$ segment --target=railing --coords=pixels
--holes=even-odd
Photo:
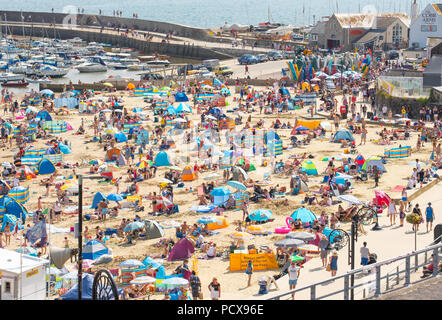
[[[279,300],[292,294],[301,292],[310,291],[310,300],[319,300],[342,294],[345,301],[350,299],[351,290],[353,290],[355,299],[365,299],[378,296],[392,289],[395,282],[397,287],[401,280],[401,274],[405,274],[402,278],[404,281],[403,286],[405,287],[411,284],[411,273],[428,264],[428,253],[433,253],[433,265],[438,267],[440,259],[439,254],[442,249],[442,242],[410,253],[352,270],[344,274],[298,288],[278,295],[273,296],[268,300]],[[391,272],[385,273],[385,266],[400,262],[399,266],[395,266],[395,272]],[[438,273],[439,268],[434,266],[432,276],[435,277]],[[350,279],[353,274],[355,280],[353,286],[350,285]],[[318,291],[327,291],[327,289],[331,289],[326,292],[319,296]],[[419,257],[424,257],[422,262],[419,265]],[[338,296],[333,299],[341,299]],[[385,286],[385,290],[381,289]],[[384,271],[384,276],[381,272]]]

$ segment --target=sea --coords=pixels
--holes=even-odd
[[[140,19],[168,22],[203,28],[218,28],[227,23],[232,24],[255,25],[269,20],[273,23],[280,23],[301,26],[313,24],[324,17],[329,16],[336,12],[340,13],[399,12],[410,14],[412,0],[265,0],[131,0],[127,1],[119,0],[102,0],[98,1],[82,0],[41,0],[37,1],[25,0],[20,1],[0,0],[0,9],[5,10],[16,10],[49,12],[53,9],[57,12],[75,13],[79,8],[90,14],[98,14],[101,8],[104,15],[113,15],[114,10],[122,11],[122,16],[132,18],[135,12]],[[434,3],[434,0],[417,0],[420,12],[428,3]]]

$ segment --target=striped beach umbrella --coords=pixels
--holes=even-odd
[[[138,277],[130,281],[131,284],[140,284],[138,285],[144,284],[155,283],[156,281],[156,279],[152,277],[148,276],[140,276],[142,277]]]
[[[234,239],[241,240],[245,240],[250,238],[251,237],[250,234],[249,234],[245,232],[236,232],[230,235],[230,237]]]

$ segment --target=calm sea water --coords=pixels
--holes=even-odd
[[[112,15],[114,10],[121,10],[124,17],[132,17],[132,13],[138,13],[140,19],[144,19],[177,23],[192,26],[208,28],[214,28],[222,26],[225,22],[250,25],[268,21],[268,7],[270,11],[271,22],[276,22],[295,25],[305,25],[310,24],[324,16],[328,16],[336,12],[374,12],[395,12],[399,11],[409,14],[412,0],[268,0],[132,0],[128,1],[118,0],[103,0],[99,1],[81,0],[44,0],[34,1],[28,0],[18,1],[0,0],[0,8],[4,10],[49,11],[54,8],[56,12],[69,12],[67,7],[84,8],[86,13],[97,14],[100,8],[105,15]],[[417,0],[419,11],[429,3],[435,3],[430,0]]]

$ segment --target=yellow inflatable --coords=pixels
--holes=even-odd
[[[229,225],[224,217],[217,217],[217,218],[219,221],[220,222],[210,223],[207,225],[209,230],[213,230],[225,228]]]

